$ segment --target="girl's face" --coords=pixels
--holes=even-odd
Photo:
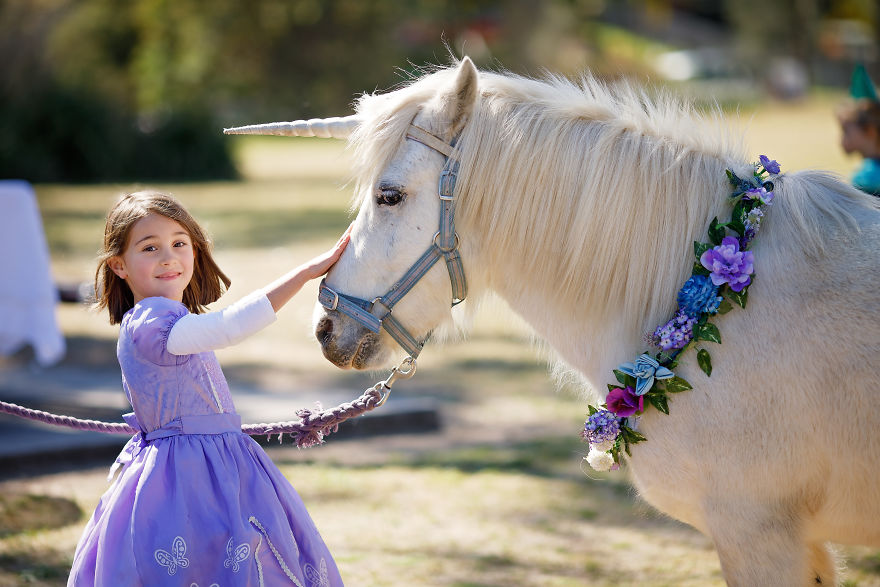
[[[116,275],[125,280],[132,292],[135,304],[145,298],[159,296],[181,302],[185,290],[193,276],[194,262],[194,250],[191,237],[185,228],[179,223],[160,214],[152,213],[136,221],[130,230],[126,247],[122,255],[110,259],[108,263]]]

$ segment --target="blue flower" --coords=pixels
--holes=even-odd
[[[759,156],[760,163],[764,169],[768,172],[772,174],[779,174],[781,169],[780,170],[780,166],[776,160],[772,160],[764,155]]]
[[[666,368],[661,366],[655,359],[646,354],[642,354],[633,362],[624,363],[618,366],[618,370],[636,379],[636,386],[635,395],[640,396],[648,393],[653,385],[655,379],[661,380],[671,378],[674,376],[673,372]]]
[[[714,285],[710,278],[704,275],[694,275],[687,280],[678,293],[677,299],[679,307],[686,315],[696,318],[702,313],[714,314],[717,310],[722,299],[718,294],[718,286]]]

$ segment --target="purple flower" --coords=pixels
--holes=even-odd
[[[679,307],[686,315],[693,317],[698,317],[702,312],[713,314],[717,311],[722,298],[718,294],[718,286],[713,283],[709,277],[702,275],[694,275],[687,280],[678,293],[677,299]]]
[[[774,196],[774,192],[768,191],[762,186],[760,187],[755,187],[750,189],[745,192],[744,197],[748,199],[755,200],[767,205],[771,204]]]
[[[772,160],[764,155],[759,156],[760,163],[766,171],[772,174],[780,174],[780,166],[776,160]]]
[[[680,309],[673,319],[656,329],[654,335],[657,346],[666,351],[683,348],[693,338],[693,326],[696,322],[698,318],[688,316],[684,310]]]
[[[587,418],[582,436],[592,444],[599,444],[603,442],[615,440],[619,434],[620,426],[619,418],[615,414],[608,410],[598,410]]]
[[[720,286],[727,283],[733,291],[740,292],[751,283],[751,276],[754,272],[753,265],[753,254],[749,251],[740,251],[740,243],[737,238],[728,236],[723,239],[721,244],[704,252],[700,258],[702,266],[711,272],[710,277],[713,284]]]
[[[609,411],[614,413],[621,418],[631,416],[638,412],[642,412],[644,408],[644,395],[636,395],[632,387],[627,386],[626,388],[614,388],[610,390],[606,398],[606,405]]]

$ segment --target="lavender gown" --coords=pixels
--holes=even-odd
[[[123,317],[117,350],[125,391],[135,411],[125,419],[141,431],[127,443],[114,466],[122,471],[100,501],[77,546],[68,586],[178,585],[203,587],[299,585],[303,587],[343,585],[335,563],[297,493],[255,441],[240,431],[240,417],[235,412],[227,384],[213,352],[179,356],[168,353],[166,343],[170,328],[188,311],[183,304],[157,296],[141,301]]]

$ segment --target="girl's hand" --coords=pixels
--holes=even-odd
[[[314,258],[302,266],[302,275],[310,280],[321,276],[327,273],[340,257],[350,240],[350,234],[352,230],[353,223],[346,230],[337,242],[332,249]]]
[[[352,227],[351,224],[332,249],[299,266],[263,289],[276,312],[288,302],[303,286],[307,282],[323,275],[337,262],[349,241]]]

